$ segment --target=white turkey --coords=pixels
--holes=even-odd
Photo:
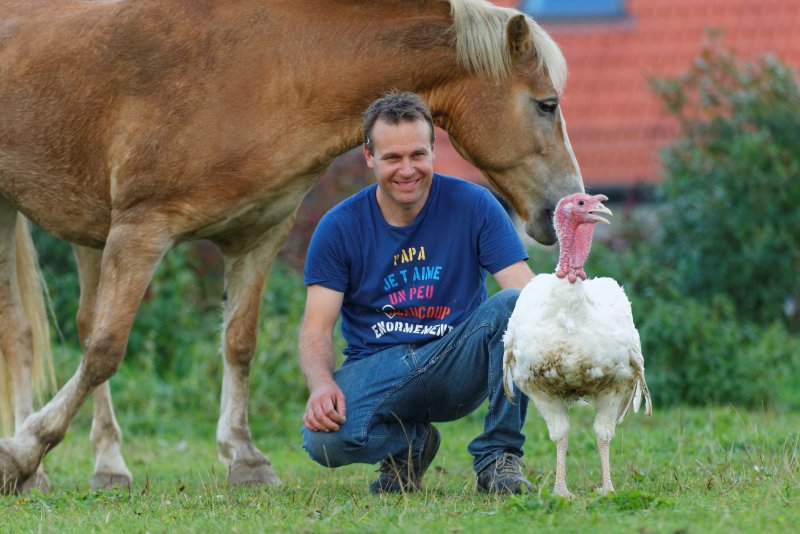
[[[565,463],[569,430],[568,405],[581,398],[593,398],[596,408],[594,426],[601,461],[602,493],[614,492],[610,474],[609,446],[617,424],[621,422],[631,406],[637,412],[644,395],[647,416],[652,413],[651,401],[644,374],[644,365],[639,336],[632,319],[631,306],[622,288],[611,278],[587,279],[583,267],[590,250],[594,227],[597,222],[609,222],[598,213],[612,214],[602,203],[608,197],[579,193],[566,197],[559,202],[554,215],[554,224],[560,247],[559,261],[555,274],[541,274],[532,279],[522,291],[510,318],[504,338],[504,387],[509,398],[513,398],[512,380],[531,399],[546,422],[551,440],[556,444],[557,456],[554,492],[567,498],[573,497],[567,489]]]

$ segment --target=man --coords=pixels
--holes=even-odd
[[[304,448],[315,461],[330,468],[353,463],[380,463],[380,476],[370,484],[370,493],[416,491],[439,446],[441,437],[431,422],[455,420],[477,409],[488,396],[489,406],[483,433],[469,444],[480,492],[515,493],[532,489],[520,466],[527,398],[520,394],[518,404],[511,404],[502,393],[503,334],[520,289],[534,276],[524,260],[529,259],[508,217],[495,198],[482,187],[433,173],[434,135],[431,113],[415,93],[393,92],[373,103],[364,115],[364,155],[378,182],[336,206],[323,217],[310,242],[305,268],[307,301],[299,342],[300,363],[311,392],[303,419]],[[342,331],[348,344],[344,365],[334,373],[333,330],[340,313]],[[485,276],[490,271],[503,290],[486,300]]]

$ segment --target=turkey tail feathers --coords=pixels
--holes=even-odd
[[[639,378],[639,385],[644,394],[645,402],[645,415],[650,416],[652,415],[652,404],[649,390],[644,377],[643,372]]]
[[[644,375],[644,360],[642,355],[640,346],[636,346],[632,351],[632,359],[636,376],[636,390],[634,396],[634,412],[638,412],[641,402],[642,395],[644,396],[645,404],[645,415],[652,416],[652,405],[650,393]]]
[[[637,369],[636,383],[633,402],[634,413],[637,413],[641,404],[642,397],[644,397],[645,403],[645,415],[650,416],[652,415],[652,405],[650,393],[644,375],[644,369]]]
[[[634,346],[631,350],[631,362],[635,377],[635,381],[634,390],[630,398],[623,404],[624,408],[620,412],[617,422],[621,423],[630,408],[633,408],[634,413],[638,413],[643,397],[645,402],[645,415],[649,416],[652,415],[652,404],[649,390],[644,375],[643,357],[639,346]]]

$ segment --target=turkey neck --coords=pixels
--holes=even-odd
[[[583,273],[583,267],[591,249],[592,240],[595,222],[578,224],[566,231],[558,232],[559,242],[560,248],[559,261],[556,271],[558,273],[576,274]]]
[[[566,278],[556,280],[552,287],[550,304],[554,307],[550,309],[550,313],[554,313],[558,321],[568,320],[567,322],[571,324],[585,316],[587,309],[588,298],[583,287],[584,281],[579,277],[572,283]]]

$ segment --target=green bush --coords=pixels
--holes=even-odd
[[[780,61],[768,57],[753,63],[738,63],[730,54],[708,47],[685,75],[678,78],[657,80],[654,86],[683,130],[680,139],[664,153],[665,177],[660,197],[665,209],[661,217],[661,245],[655,249],[657,261],[673,272],[674,283],[682,293],[708,300],[725,293],[733,302],[740,318],[767,324],[779,319],[796,330],[800,327],[800,197],[800,157],[796,142],[800,134],[800,93],[794,72]]]
[[[744,322],[737,319],[731,299],[718,295],[707,303],[687,298],[676,300],[657,298],[637,299],[634,305],[645,357],[648,383],[656,405],[715,405],[731,403],[745,407],[774,406],[790,408],[800,408],[800,395],[796,394],[800,383],[796,370],[800,362],[800,340],[793,338],[779,322],[767,328],[752,322]]]

